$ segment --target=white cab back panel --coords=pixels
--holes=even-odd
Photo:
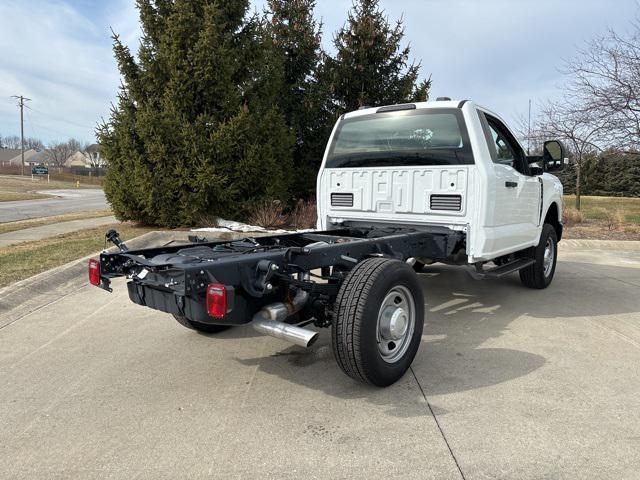
[[[462,165],[456,166],[344,168],[336,169],[325,169],[322,174],[320,197],[328,203],[324,211],[332,218],[380,220],[389,223],[413,223],[466,224],[468,211],[467,199],[473,166]],[[348,198],[345,194],[353,194],[353,206],[349,206]]]

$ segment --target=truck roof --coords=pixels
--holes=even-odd
[[[453,99],[449,100],[430,100],[426,102],[414,102],[405,104],[383,105],[372,107],[365,107],[358,110],[346,113],[343,118],[351,118],[375,113],[382,108],[388,108],[399,107],[402,105],[415,105],[415,109],[447,108],[461,108],[466,103],[472,103],[478,108],[496,117],[500,118],[500,116],[490,109],[480,105],[476,104],[473,101],[464,99]]]
[[[433,101],[408,103],[405,105],[415,105],[416,109],[445,108],[457,108],[461,107],[461,103],[467,100],[431,100]],[[366,107],[355,111],[349,112],[344,115],[344,118],[351,118],[375,113],[382,108],[390,108],[402,105],[401,103],[397,105],[388,105],[372,107]]]

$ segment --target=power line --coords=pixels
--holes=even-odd
[[[21,95],[19,96],[15,95],[11,97],[14,98],[19,99],[18,105],[20,108],[21,145],[22,174],[24,176],[25,163],[24,156],[24,113],[23,111],[25,106],[24,102],[32,100]]]
[[[70,125],[75,126],[81,128],[89,129],[93,128],[87,125],[78,123],[50,114],[36,109],[31,109],[35,112],[41,115],[43,115],[57,121],[69,124]]]

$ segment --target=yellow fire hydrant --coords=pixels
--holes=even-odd
[[[79,188],[80,187],[80,183],[78,179],[76,182],[76,188]]]

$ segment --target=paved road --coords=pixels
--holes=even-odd
[[[250,329],[238,328],[210,337],[181,328],[170,316],[131,304],[120,281],[112,294],[85,286],[0,329],[0,478],[225,478],[324,479],[328,478],[505,479],[638,479],[640,462],[640,253],[582,250],[577,243],[564,242],[555,282],[546,292],[523,289],[516,277],[495,281],[474,281],[456,267],[434,266],[421,276],[429,306],[422,346],[410,372],[394,386],[381,390],[358,385],[343,375],[333,361],[326,331],[316,345],[307,351],[275,339],[256,336]]]
[[[72,190],[47,190],[36,192],[38,193],[55,196],[55,198],[7,202],[0,202],[0,223],[29,219],[30,218],[45,217],[81,211],[99,210],[108,208],[104,193],[101,189],[74,189]]]

